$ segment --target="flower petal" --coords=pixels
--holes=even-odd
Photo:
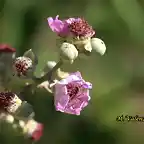
[[[73,109],[71,106],[70,108],[66,108],[64,112],[70,114],[76,115],[80,115],[80,113],[81,109]]]
[[[84,88],[88,89],[92,89],[92,84],[88,82],[85,82],[83,85]]]
[[[70,74],[67,78],[63,79],[57,83],[64,85],[65,85],[71,82],[74,82],[75,80],[75,82],[80,80],[80,78],[73,74],[71,76]]]
[[[81,73],[78,71],[74,73],[71,74],[73,75],[77,75],[75,76],[79,77],[79,79],[82,79]]]
[[[55,87],[55,97],[54,98],[56,110],[60,110],[59,111],[64,109],[66,106],[69,100],[69,98],[67,94],[67,90],[65,86],[58,84],[56,84]]]
[[[59,20],[57,15],[55,19],[51,18],[53,17],[48,17],[47,20],[50,27],[52,31],[57,33],[58,34],[63,31],[64,25],[64,23],[60,20]]]

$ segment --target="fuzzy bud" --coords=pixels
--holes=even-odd
[[[105,44],[101,39],[97,38],[92,38],[91,41],[92,50],[93,48],[94,50],[102,55],[104,55],[104,54],[106,50],[106,45]]]
[[[56,62],[54,61],[48,61],[47,63],[47,67],[50,69],[52,69],[56,64]]]
[[[66,59],[66,61],[70,61],[70,63],[74,63],[73,62],[78,56],[78,52],[75,46],[72,44],[64,42],[61,46],[60,49],[60,55],[61,59],[65,61]]]
[[[16,58],[15,62],[14,63],[14,67],[15,73],[18,75],[16,76],[23,77],[28,77],[32,75],[33,71],[33,64],[31,59],[27,57],[23,57],[25,56]]]

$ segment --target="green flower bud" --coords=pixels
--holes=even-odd
[[[60,49],[60,58],[64,61],[69,61],[70,63],[74,63],[73,62],[78,56],[78,52],[75,46],[72,44],[64,42],[61,46]]]
[[[94,50],[102,55],[104,55],[104,54],[106,50],[106,45],[105,44],[101,39],[97,38],[92,38],[91,41],[92,50],[93,48]]]

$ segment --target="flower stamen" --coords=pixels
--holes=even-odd
[[[82,18],[83,19],[77,20],[79,21],[74,21],[69,25],[69,29],[72,34],[76,37],[86,37],[84,38],[88,37],[92,37],[95,33],[95,31],[91,28],[93,27],[89,25],[87,21]]]

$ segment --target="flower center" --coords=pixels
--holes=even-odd
[[[24,57],[18,57],[15,62],[15,66],[17,73],[18,77],[19,76],[23,75],[26,76],[27,71],[31,66],[32,68],[32,60],[30,58]]]
[[[11,92],[0,92],[0,110],[4,110],[7,111],[10,105],[14,104],[15,103],[11,100],[13,100],[15,96],[15,94]]]
[[[82,19],[80,19],[80,20],[72,22],[69,26],[70,31],[73,35],[74,33],[74,36],[79,37],[92,37],[94,34],[95,33],[93,29],[92,30],[92,26],[90,26],[86,20]]]
[[[66,85],[67,89],[67,93],[70,97],[71,100],[74,99],[77,94],[78,94],[80,86],[69,83],[69,84]]]

